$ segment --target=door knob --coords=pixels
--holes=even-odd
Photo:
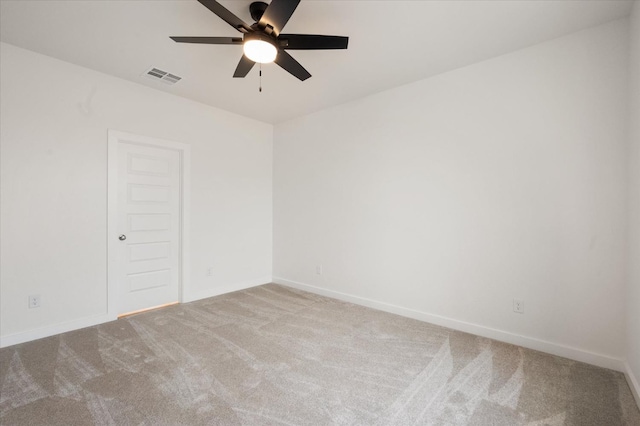
[[[118,237],[120,241],[122,241],[126,240],[127,236],[126,238],[126,235],[123,234]]]

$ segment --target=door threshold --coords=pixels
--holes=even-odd
[[[172,302],[160,305],[142,309],[126,313],[121,314],[116,318],[120,319],[134,315],[149,311],[163,308],[179,304],[180,302],[178,301],[174,301],[176,302]]]

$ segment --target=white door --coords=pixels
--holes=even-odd
[[[179,301],[180,277],[180,214],[181,208],[180,153],[175,150],[118,142],[118,156],[117,235],[109,235],[117,240],[117,261],[118,315],[129,313]]]

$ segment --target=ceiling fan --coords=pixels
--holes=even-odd
[[[243,33],[243,37],[169,37],[177,42],[224,45],[242,45],[244,53],[232,77],[244,78],[256,63],[265,63],[274,62],[288,72],[302,81],[306,80],[312,75],[285,50],[309,50],[346,49],[348,44],[348,37],[337,36],[302,34],[283,34],[281,31],[294,12],[301,0],[272,0],[270,4],[259,1],[250,4],[250,14],[255,23],[251,25],[247,24],[215,0],[197,0],[203,5],[238,31]]]

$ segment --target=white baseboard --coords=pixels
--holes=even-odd
[[[95,316],[88,317],[57,324],[4,336],[0,336],[0,348],[2,348],[26,342],[92,326],[115,320],[118,318],[114,315],[103,314]],[[264,277],[264,278],[246,281],[217,287],[205,292],[198,293],[184,298],[183,303],[189,302],[249,288],[273,282],[271,277]]]
[[[0,337],[0,348],[6,347],[30,341],[55,335],[66,332],[80,329],[111,321],[118,319],[105,314],[95,316],[87,317],[79,319],[26,331],[12,334]]]
[[[203,292],[185,294],[183,298],[183,303],[185,303],[233,292],[270,283],[272,282],[272,277],[264,277],[261,278],[215,287]]]
[[[356,304],[445,327],[512,344],[566,358],[625,373],[625,362],[621,359],[560,344],[542,340],[484,326],[424,312],[353,295],[314,286],[274,276],[273,282],[279,284]]]
[[[640,383],[631,368],[627,361],[625,364],[625,376],[630,387],[636,402],[640,409]]]

